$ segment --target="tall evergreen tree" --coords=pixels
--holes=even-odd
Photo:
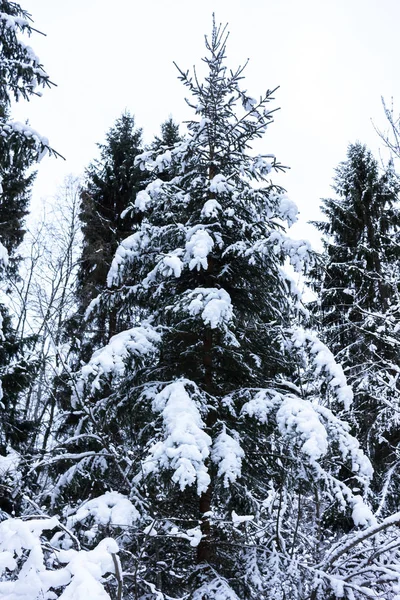
[[[323,200],[322,210],[327,220],[315,224],[324,235],[325,248],[322,280],[319,284],[321,299],[320,309],[324,338],[337,358],[343,365],[354,390],[353,416],[361,442],[373,460],[380,486],[389,472],[394,479],[390,487],[392,491],[398,485],[396,449],[400,441],[399,415],[400,405],[400,385],[398,376],[400,365],[400,209],[399,201],[400,182],[391,164],[381,172],[370,151],[363,144],[357,143],[349,146],[346,160],[337,167],[333,188],[337,198]],[[389,504],[393,510],[398,503],[397,492]]]
[[[52,459],[66,466],[49,493],[53,505],[69,503],[70,528],[89,544],[119,527],[119,540],[126,557],[126,596],[138,599],[185,597],[192,600],[285,599],[327,599],[335,586],[352,590],[353,583],[334,575],[335,554],[325,573],[314,568],[325,556],[326,540],[338,529],[332,525],[339,515],[350,516],[359,527],[375,522],[360,493],[372,474],[370,465],[344,424],[325,405],[334,398],[348,407],[352,396],[342,371],[315,333],[300,326],[301,302],[295,285],[283,267],[287,258],[298,271],[312,259],[308,243],[289,239],[284,228],[296,219],[296,210],[282,189],[269,181],[270,172],[281,168],[272,155],[253,155],[250,145],[265,132],[272,119],[272,90],[256,101],[240,88],[243,68],[229,72],[225,66],[226,30],[214,26],[211,39],[206,38],[208,74],[202,84],[180,70],[180,79],[193,95],[194,118],[188,124],[188,135],[171,149],[144,153],[143,166],[160,176],[173,160],[177,175],[168,182],[157,176],[135,197],[133,218],[139,223],[118,248],[108,276],[109,285],[125,290],[125,317],[128,322],[133,306],[140,307],[127,327],[94,353],[74,383],[73,408],[80,424],[64,444],[67,451]]]
[[[10,271],[15,278],[18,262],[17,249],[24,235],[23,222],[27,213],[31,187],[34,177],[31,168],[50,149],[47,140],[41,136],[27,124],[16,122],[10,119],[10,107],[12,99],[17,101],[21,98],[29,100],[32,95],[38,94],[40,89],[51,85],[49,78],[32,49],[20,38],[20,34],[30,35],[34,30],[32,26],[30,16],[18,3],[1,0],[0,5],[0,200],[0,237],[1,247],[7,251],[8,265],[2,276],[2,287],[5,292],[8,288]],[[26,424],[21,414],[21,407],[18,405],[20,394],[27,382],[31,366],[24,356],[24,350],[27,340],[19,340],[13,330],[11,316],[2,305],[3,336],[0,352],[0,369],[4,392],[2,401],[0,442],[3,447],[11,444],[18,446],[26,437]]]
[[[46,152],[58,154],[48,146],[48,140],[27,124],[14,121],[10,117],[11,101],[28,100],[34,95],[39,95],[41,88],[49,87],[51,83],[38,58],[22,36],[29,36],[35,31],[29,14],[16,2],[0,0],[0,263],[1,267],[0,282],[2,293],[10,293],[11,281],[18,277],[18,247],[24,236],[24,219],[27,214],[31,188],[35,176],[31,167],[40,160]],[[0,518],[9,517],[11,513],[21,514],[24,493],[29,486],[29,478],[23,477],[28,471],[29,454],[32,444],[34,424],[26,417],[23,394],[35,373],[35,361],[32,357],[33,337],[20,336],[15,329],[14,314],[6,306],[2,295],[0,307],[0,461],[2,465],[0,472]]]
[[[66,594],[76,600],[86,600],[88,591],[99,598],[110,598],[100,582],[106,574],[117,571],[114,562],[118,548],[113,540],[105,541],[91,553],[84,552],[77,555],[75,551],[60,555],[53,549],[49,552],[48,540],[43,540],[43,530],[50,531],[59,526],[57,518],[47,519],[40,508],[33,500],[26,468],[29,459],[21,435],[26,433],[21,426],[21,408],[15,400],[23,387],[27,372],[26,360],[16,360],[22,349],[7,318],[0,320],[0,365],[4,391],[0,388],[0,557],[0,598],[55,598],[55,589],[68,587]],[[0,253],[1,283],[7,288],[7,272],[3,272],[8,262],[7,247],[12,257],[23,235],[22,222],[26,210],[29,187],[32,179],[25,170],[43,156],[44,152],[49,151],[48,142],[28,125],[9,120],[8,111],[11,99],[28,98],[37,93],[37,87],[49,85],[49,79],[31,48],[18,38],[19,33],[30,34],[33,30],[29,15],[18,3],[0,0],[0,216]],[[11,517],[11,512],[20,514],[23,510],[25,519]],[[3,445],[8,447],[5,457]],[[41,518],[32,518],[32,512]]]
[[[131,230],[133,222],[130,213],[123,213],[143,186],[148,174],[135,165],[135,157],[143,151],[140,129],[135,128],[134,117],[126,111],[117,121],[107,134],[105,144],[99,144],[100,152],[100,159],[93,162],[86,171],[86,180],[81,193],[81,211],[80,216],[83,227],[83,245],[77,284],[78,308],[77,318],[80,322],[89,304],[106,289],[106,280],[112,257],[119,244]],[[103,295],[104,305],[98,305],[90,320],[92,330],[87,340],[89,352],[105,343],[109,336],[115,334],[119,328],[115,310],[110,310],[107,294]]]
[[[18,263],[17,249],[22,241],[24,234],[24,219],[28,213],[31,189],[36,174],[30,169],[36,162],[32,148],[14,132],[6,137],[0,137],[0,178],[2,190],[0,196],[0,221],[1,225],[0,240],[7,250],[9,258],[8,270],[16,275]]]

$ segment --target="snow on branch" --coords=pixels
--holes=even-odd
[[[154,233],[154,228],[147,224],[142,224],[141,230],[136,232],[121,242],[116,251],[107,278],[107,283],[108,287],[119,284],[122,277],[123,270],[126,264],[140,256],[141,252],[146,250]]]
[[[130,526],[139,519],[140,515],[136,508],[128,498],[122,494],[112,491],[87,501],[80,505],[77,511],[67,519],[67,527],[73,529],[77,523],[86,523],[90,521],[103,526],[109,525],[119,527],[125,527]]]
[[[254,397],[246,401],[241,408],[241,415],[255,418],[261,423],[273,426],[276,424],[282,441],[292,446],[293,454],[306,468],[311,469],[316,479],[325,480],[328,489],[331,489],[343,510],[350,506],[353,512],[352,516],[356,526],[373,523],[373,517],[370,509],[359,495],[355,495],[351,489],[334,476],[325,466],[325,457],[340,454],[342,460],[348,463],[358,481],[363,487],[367,487],[372,477],[373,470],[370,462],[361,449],[358,442],[349,432],[350,426],[333,415],[331,411],[314,401],[304,399],[291,393],[283,393],[273,390],[253,390]],[[247,390],[246,396],[251,395],[251,390]]]
[[[252,417],[257,419],[261,423],[268,424],[271,413],[275,413],[277,408],[282,404],[283,399],[282,394],[274,390],[268,389],[255,390],[255,395],[242,406],[241,415]]]
[[[39,134],[36,130],[26,123],[22,123],[17,121],[7,121],[1,118],[0,119],[0,136],[4,138],[15,136],[19,137],[24,143],[28,144],[32,151],[36,162],[40,162],[48,152],[51,155],[60,156],[60,154],[50,147],[48,138]]]
[[[305,240],[294,240],[289,237],[278,229],[274,229],[266,236],[260,237],[254,242],[246,242],[243,240],[231,245],[226,248],[223,255],[227,255],[231,254],[248,258],[250,264],[256,264],[256,260],[269,258],[273,255],[280,255],[283,260],[288,259],[290,264],[296,272],[300,273],[305,270],[314,263],[314,253],[309,242]]]
[[[8,254],[7,250],[4,245],[0,242],[0,268],[2,267],[6,267],[8,264]],[[0,197],[2,192],[1,185],[0,183],[0,185]]]
[[[149,355],[154,355],[157,350],[157,345],[161,339],[160,333],[149,323],[144,322],[142,326],[135,327],[122,332],[112,337],[107,345],[95,352],[92,356],[88,364],[82,367],[81,372],[78,389],[81,390],[85,382],[90,379],[92,392],[101,387],[100,380],[102,376],[106,375],[121,376],[124,374],[126,361],[129,357],[135,357],[139,359]]]
[[[204,431],[205,425],[201,416],[200,394],[197,387],[190,380],[180,379],[168,385],[156,395],[153,401],[153,411],[162,414],[164,438],[150,446],[149,456],[142,466],[146,475],[151,473],[169,469],[173,470],[172,481],[178,484],[181,490],[196,483],[198,495],[206,491],[210,483],[210,478],[205,462],[210,453],[211,437]]]
[[[177,303],[172,307],[175,312],[181,311],[192,316],[199,316],[205,325],[209,325],[213,329],[226,327],[232,320],[233,316],[231,300],[230,296],[225,290],[216,288],[197,288],[185,292],[179,303]]]
[[[235,592],[225,579],[220,576],[216,575],[215,579],[205,583],[195,591],[192,597],[192,600],[203,600],[204,598],[208,598],[218,600],[239,600],[239,598]]]
[[[189,233],[186,245],[186,250],[185,259],[189,264],[189,269],[192,270],[196,268],[200,272],[201,267],[206,271],[208,267],[208,256],[211,252],[215,242],[206,229],[198,228],[193,233]]]
[[[339,541],[328,548],[325,557],[314,569],[320,581],[327,580],[329,586],[334,590],[338,597],[361,598],[397,599],[400,591],[399,582],[399,550],[398,529],[400,522],[400,513],[396,512],[379,523],[375,521],[362,531],[352,532],[341,537]],[[360,593],[356,596],[352,595],[352,591]]]
[[[331,439],[335,440],[343,460],[351,460],[351,466],[352,470],[362,482],[366,486],[372,478],[373,474],[373,469],[370,461],[361,448],[357,439],[350,434],[350,425],[346,422],[336,417],[330,409],[314,402],[313,405],[315,410],[323,421]]]
[[[0,20],[5,28],[11,30],[15,33],[20,30],[29,29],[30,27],[30,23],[28,19],[23,17],[13,16],[4,12],[0,12]],[[35,58],[36,60],[36,55]]]
[[[346,410],[348,410],[353,400],[353,392],[351,388],[347,383],[342,366],[336,362],[332,353],[325,344],[321,342],[315,332],[298,327],[291,329],[291,342],[294,348],[307,348],[310,352],[316,369],[315,370],[316,375],[325,372],[329,379],[329,384],[333,389],[338,399],[343,405]]]
[[[54,589],[61,590],[57,596],[60,600],[88,600],[88,590],[90,590],[90,600],[111,600],[103,586],[103,577],[107,574],[115,573],[115,556],[119,549],[117,543],[111,538],[103,539],[92,551],[76,550],[60,550],[48,544],[42,537],[43,531],[55,529],[59,524],[56,517],[26,520],[11,518],[0,523],[0,597],[21,600],[30,600],[34,598],[55,598]]]
[[[327,432],[310,402],[288,394],[283,400],[282,404],[277,412],[276,417],[278,428],[282,436],[297,439],[300,445],[301,452],[307,455],[312,462],[317,461],[328,452],[328,437]]]

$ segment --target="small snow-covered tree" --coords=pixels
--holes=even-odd
[[[252,143],[263,135],[272,121],[272,90],[256,100],[240,87],[244,68],[229,71],[225,65],[226,31],[214,25],[211,38],[206,38],[205,81],[180,70],[180,78],[192,96],[193,119],[187,124],[188,134],[171,148],[146,151],[136,162],[155,174],[145,190],[138,193],[130,210],[137,226],[118,248],[108,276],[109,289],[125,302],[119,307],[129,327],[115,335],[81,369],[73,386],[72,409],[79,425],[52,461],[67,466],[46,495],[55,507],[69,504],[67,511],[81,516],[74,521],[84,539],[96,543],[101,536],[99,498],[109,498],[110,511],[102,524],[115,530],[125,553],[125,591],[134,599],[183,598],[194,600],[283,599],[321,600],[354,587],[352,581],[343,582],[334,561],[319,569],[317,565],[329,555],[330,545],[346,528],[374,526],[374,518],[363,497],[373,470],[345,423],[332,413],[328,403],[349,407],[353,396],[342,370],[327,347],[302,322],[303,309],[297,286],[285,266],[287,260],[298,272],[314,261],[308,243],[290,239],[285,230],[296,218],[296,208],[281,188],[268,180],[272,171],[282,168],[273,156],[252,152]],[[128,521],[119,522],[112,495],[117,492],[133,505]],[[172,162],[176,170],[173,180],[158,178]],[[390,589],[372,577],[369,589]]]
[[[393,496],[397,483],[398,458],[396,448],[400,440],[399,418],[400,404],[400,267],[400,209],[399,200],[400,182],[391,164],[381,172],[377,162],[366,147],[358,143],[349,146],[347,160],[337,167],[334,187],[337,197],[324,200],[322,210],[326,217],[326,221],[315,224],[324,235],[325,250],[322,277],[316,286],[320,288],[320,314],[324,339],[344,369],[356,395],[351,409],[360,441],[372,459],[376,470],[377,484],[384,487],[388,509],[396,509],[398,495]]]

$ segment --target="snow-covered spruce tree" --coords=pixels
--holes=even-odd
[[[8,445],[6,457],[0,450],[0,560],[0,597],[26,600],[36,598],[53,598],[58,597],[88,600],[88,589],[92,598],[110,599],[103,586],[105,576],[118,571],[118,548],[114,540],[104,540],[90,552],[81,551],[78,539],[71,537],[74,549],[56,550],[57,537],[66,529],[56,518],[47,519],[32,499],[28,478],[21,476],[27,457],[21,452],[24,448],[14,436],[23,434],[20,407],[14,401],[22,387],[27,368],[18,359],[22,346],[15,341],[12,326],[4,327],[0,317],[0,361],[4,390],[0,387],[0,444]],[[8,249],[12,259],[23,235],[22,221],[25,214],[31,177],[26,175],[26,169],[39,160],[49,148],[48,142],[28,125],[10,121],[9,114],[11,99],[29,98],[41,88],[50,84],[49,79],[31,48],[19,38],[20,33],[30,34],[33,30],[29,14],[17,3],[0,0],[0,214],[1,218],[0,247],[1,285],[8,288]],[[56,529],[52,542],[42,533]],[[20,515],[23,510],[24,518],[11,518],[11,511]],[[14,380],[7,388],[5,379]],[[33,514],[40,518],[32,518]]]
[[[320,315],[324,338],[337,359],[343,366],[355,393],[352,411],[359,439],[371,458],[375,468],[377,485],[384,488],[383,505],[392,510],[398,506],[398,466],[397,447],[400,441],[400,262],[400,209],[399,200],[400,182],[390,163],[382,172],[368,148],[359,143],[348,146],[347,160],[337,167],[334,188],[337,198],[324,200],[322,210],[328,220],[315,224],[323,232],[325,246],[322,279],[316,284],[320,289]]]
[[[3,292],[9,289],[9,275],[11,269],[15,277],[17,261],[17,248],[24,235],[23,220],[27,213],[31,186],[34,176],[29,170],[49,149],[47,139],[42,137],[28,125],[10,120],[10,110],[11,100],[28,99],[33,95],[40,94],[39,89],[50,85],[49,78],[32,49],[20,38],[21,34],[30,35],[33,31],[29,14],[17,3],[2,0],[0,4],[0,196],[0,241],[9,254],[8,267],[2,274],[1,281]],[[3,320],[3,338],[0,350],[0,376],[3,381],[4,393],[0,415],[1,428],[0,443],[5,446],[10,443],[16,444],[26,437],[26,424],[20,413],[18,402],[19,394],[26,384],[29,374],[29,364],[24,358],[24,340],[18,339],[13,330],[11,317],[3,305],[1,309]]]
[[[344,515],[358,527],[375,522],[361,495],[371,475],[371,467],[348,428],[325,404],[335,398],[347,408],[353,398],[341,368],[315,333],[300,326],[301,304],[297,287],[284,268],[286,259],[299,271],[313,259],[307,243],[289,239],[284,228],[296,218],[296,210],[283,191],[267,179],[271,171],[281,168],[272,155],[254,155],[250,145],[265,132],[272,119],[272,90],[256,101],[239,87],[244,68],[229,72],[225,66],[226,30],[214,26],[211,39],[207,39],[206,74],[203,84],[181,71],[179,76],[192,95],[191,105],[195,113],[184,139],[167,151],[144,153],[137,161],[145,168],[161,174],[173,159],[178,171],[170,182],[155,178],[136,197],[133,209],[138,226],[118,248],[108,277],[109,285],[124,294],[127,317],[135,305],[135,316],[129,328],[112,337],[82,369],[74,387],[73,406],[80,425],[51,462],[66,465],[63,473],[47,492],[54,506],[64,506],[72,530],[88,546],[114,530],[123,553],[125,597],[134,599],[183,598],[194,600],[282,599],[325,600],[341,590],[355,590],[353,575],[345,583],[335,560],[316,567],[328,552],[331,538],[340,535],[334,520]],[[372,577],[366,586],[387,591],[391,585]]]
[[[148,175],[134,164],[136,156],[143,151],[141,144],[141,130],[135,128],[134,117],[127,112],[122,114],[107,134],[105,144],[99,144],[100,158],[92,163],[86,171],[86,179],[82,189],[80,218],[82,222],[83,242],[77,285],[78,312],[76,320],[72,321],[73,334],[76,334],[76,325],[82,322],[82,318],[91,302],[106,290],[106,280],[112,257],[120,243],[132,229],[132,220],[129,214],[123,216],[123,212],[143,187]],[[80,353],[82,358],[87,359],[94,350],[103,344],[112,335],[122,328],[117,322],[116,309],[110,307],[107,294],[103,294],[101,301],[93,309],[85,325],[84,345]]]

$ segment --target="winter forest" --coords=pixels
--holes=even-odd
[[[13,102],[50,92],[54,84],[32,48],[39,32],[29,13],[18,2],[0,1],[0,258],[1,265],[0,422],[0,600],[400,600],[400,176],[394,167],[400,155],[400,120],[388,105],[384,105],[389,133],[377,133],[392,156],[386,163],[356,139],[339,165],[332,165],[332,196],[321,201],[322,217],[313,223],[323,242],[323,252],[316,252],[308,241],[292,238],[290,228],[297,220],[297,207],[276,178],[286,168],[275,155],[262,152],[277,107],[274,88],[257,97],[246,90],[246,63],[230,70],[228,29],[214,17],[206,36],[203,60],[206,76],[176,67],[192,117],[183,124],[167,118],[154,141],[146,145],[132,113],[125,110],[99,142],[99,157],[90,162],[81,178],[67,178],[50,213],[27,229],[32,188],[41,160],[63,160],[61,151],[28,124],[13,119]]]

